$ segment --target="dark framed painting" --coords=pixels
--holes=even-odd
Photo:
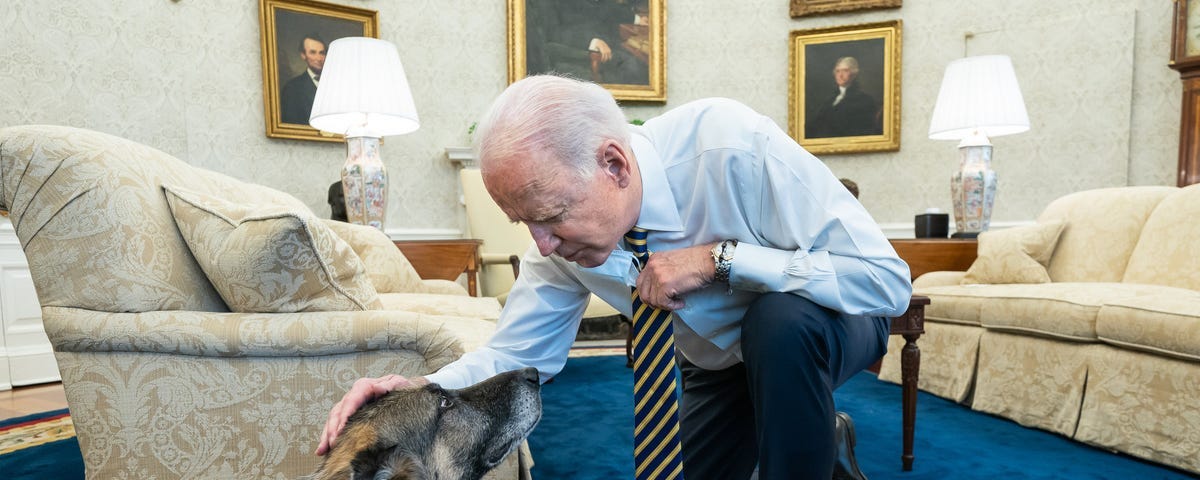
[[[310,0],[261,0],[260,11],[264,109],[267,137],[339,142],[343,141],[341,136],[321,132],[309,125],[308,120],[329,43],[339,38],[354,36],[378,38],[378,13],[375,11]]]
[[[896,20],[887,22],[793,31],[790,36],[789,103],[789,132],[795,140],[812,153],[850,153],[899,150],[900,144],[901,21]]]
[[[554,73],[595,82],[605,87],[619,100],[666,101],[665,38],[665,0],[508,0],[508,54],[509,84],[534,74]]]
[[[1171,55],[1169,65],[1176,70],[1193,67],[1200,64],[1200,3],[1196,0],[1179,0],[1174,2]]]
[[[790,14],[792,18],[805,16],[838,13],[862,10],[885,8],[900,8],[903,0],[791,0],[790,9]]]

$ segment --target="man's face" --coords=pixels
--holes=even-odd
[[[845,87],[853,80],[855,76],[850,67],[844,64],[838,64],[834,70],[834,77],[839,87]]]
[[[602,169],[598,169],[589,180],[580,180],[576,173],[560,166],[556,160],[541,160],[536,157],[504,163],[511,166],[502,170],[485,172],[485,183],[490,193],[511,221],[525,223],[543,257],[554,254],[585,267],[595,267],[605,262],[633,221],[621,219],[629,209],[621,190]]]
[[[304,49],[301,53],[302,58],[306,63],[308,68],[319,74],[322,71],[326,56],[326,47],[322,42],[307,38],[303,40]]]

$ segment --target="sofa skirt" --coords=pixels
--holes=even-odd
[[[1102,345],[1070,342],[986,330],[980,338],[979,357],[974,398],[972,404],[973,409],[1011,419],[1022,425],[1052,431],[1069,437],[1073,436],[1077,425],[1087,377],[1089,360]]]
[[[960,403],[967,403],[974,382],[980,336],[985,331],[981,327],[933,322],[927,321],[925,325],[926,332],[916,342],[921,354],[918,388],[929,393]],[[889,336],[888,352],[880,367],[879,379],[895,383],[901,383],[901,351],[904,345],[904,339],[898,335]]]
[[[321,458],[312,454],[330,409],[358,377],[397,373],[410,376],[427,373],[439,365],[430,365],[422,355],[411,351],[376,351],[351,354],[308,357],[214,357],[128,352],[55,352],[85,467],[86,479],[138,478],[143,479],[220,478],[291,479],[313,472]],[[514,480],[522,477],[531,462],[526,448],[520,449],[487,476],[488,480]]]
[[[1075,436],[1076,440],[1191,471],[1200,473],[1200,363],[1168,358],[1104,345],[1093,351],[1078,428]]]

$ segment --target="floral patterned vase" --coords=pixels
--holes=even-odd
[[[998,184],[996,174],[990,167],[992,152],[992,145],[960,146],[960,171],[954,174],[951,181],[951,189],[956,229],[955,237],[964,238],[974,238],[980,233],[988,229]]]
[[[386,211],[386,202],[388,182],[385,168],[379,156],[379,138],[371,137],[352,137],[346,139],[347,151],[347,159],[342,172],[343,187],[345,196],[347,218],[350,223],[370,226],[383,230]]]

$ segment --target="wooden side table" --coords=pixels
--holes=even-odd
[[[911,471],[914,457],[913,453],[916,407],[920,362],[920,350],[916,344],[917,340],[924,332],[924,308],[931,302],[927,296],[915,295],[911,298],[907,311],[900,316],[892,318],[890,329],[891,335],[902,335],[906,342],[901,351],[902,399],[902,471]]]
[[[479,247],[483,241],[475,239],[447,239],[445,240],[403,240],[394,242],[413,266],[422,279],[438,279],[455,281],[463,272],[467,275],[468,289],[470,296],[478,296],[477,276],[480,263]]]
[[[975,260],[977,253],[977,243],[976,239],[923,238],[925,239],[891,239],[890,242],[900,258],[909,264],[912,279],[931,271],[966,271]]]

